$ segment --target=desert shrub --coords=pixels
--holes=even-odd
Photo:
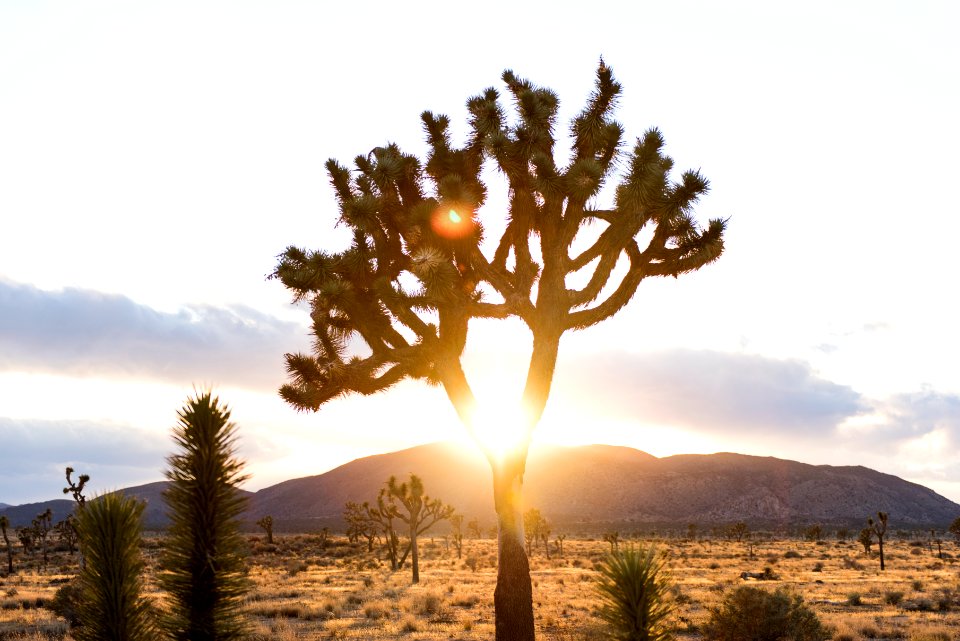
[[[673,638],[668,620],[672,611],[672,603],[668,597],[670,586],[664,568],[664,561],[655,548],[635,548],[631,546],[608,554],[600,564],[598,581],[596,587],[601,601],[600,616],[612,629],[614,638],[626,641],[658,641]]]
[[[812,570],[814,572],[822,572],[824,565],[822,562],[816,562]]]
[[[919,580],[916,580],[912,581],[911,586],[913,590],[918,592],[922,592],[924,588],[923,582]]]
[[[789,550],[785,553],[784,554],[784,558],[792,559],[801,558],[802,558],[801,554],[795,550]]]
[[[862,595],[858,592],[851,592],[847,594],[846,600],[848,605],[853,606],[858,606],[862,605]]]
[[[890,605],[899,605],[903,599],[904,595],[903,591],[889,591],[884,594],[884,602]]]
[[[442,605],[442,600],[437,594],[431,593],[422,593],[414,596],[411,609],[417,614],[424,616],[433,616],[439,613]]]
[[[155,612],[150,601],[143,599],[143,563],[140,552],[142,514],[146,504],[115,492],[87,502],[77,516],[76,526],[85,562],[79,576],[79,597],[75,602],[77,616],[81,624],[73,634],[77,641],[96,641],[104,639],[147,640],[156,638]]]
[[[61,586],[56,592],[53,598],[49,603],[47,607],[56,615],[65,619],[71,627],[76,627],[80,625],[80,621],[78,608],[81,597],[80,586],[78,581],[74,580]]]
[[[777,641],[788,638],[794,641],[827,641],[832,635],[821,623],[815,613],[804,604],[800,596],[792,595],[781,589],[773,592],[750,586],[743,586],[726,595],[721,604],[712,610],[705,628],[706,638],[712,641]]]

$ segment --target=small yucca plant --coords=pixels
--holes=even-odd
[[[239,519],[246,504],[238,485],[247,478],[241,474],[243,462],[235,456],[236,425],[230,421],[230,410],[208,391],[189,399],[178,413],[179,421],[174,430],[174,438],[179,451],[168,458],[169,469],[165,472],[170,484],[164,494],[171,520],[163,556],[160,583],[168,592],[170,608],[163,624],[169,636],[176,641],[228,641],[244,638],[247,628],[240,609],[242,599],[249,586],[246,576],[244,557],[244,543],[239,531]]]
[[[672,611],[672,603],[668,598],[669,583],[664,568],[664,561],[655,548],[631,547],[609,553],[601,563],[599,569],[600,576],[596,587],[601,601],[600,617],[612,627],[613,638],[625,641],[664,641],[674,638],[668,620]]]
[[[141,521],[144,504],[120,493],[110,493],[88,502],[83,510],[78,510],[76,526],[85,560],[79,579],[79,598],[76,604],[80,626],[71,633],[79,641],[152,641],[157,638],[154,610],[142,594],[143,585],[142,578],[144,566],[140,555]]]

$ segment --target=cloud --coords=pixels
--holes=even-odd
[[[641,354],[609,353],[577,358],[563,363],[556,380],[556,393],[582,400],[610,415],[702,431],[775,436],[802,430],[806,434],[831,434],[840,422],[867,409],[867,403],[855,389],[820,378],[807,363],[795,360],[782,360],[753,355],[711,351],[671,350]]]
[[[227,383],[259,389],[275,389],[285,380],[283,354],[307,345],[305,329],[293,323],[283,321],[242,306],[224,308],[203,305],[188,307],[175,314],[161,312],[135,302],[124,296],[79,289],[67,289],[53,292],[0,280],[0,370],[152,378],[180,383],[217,384]]]
[[[165,458],[172,449],[172,442],[167,434],[151,432],[125,425],[114,425],[89,421],[53,421],[34,419],[23,420],[0,417],[0,501],[13,504],[61,498],[64,485],[64,468],[69,465],[91,477],[91,494],[161,479]]]

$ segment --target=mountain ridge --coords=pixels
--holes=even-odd
[[[743,520],[757,527],[787,528],[805,524],[857,524],[878,511],[888,512],[895,527],[914,528],[946,525],[960,514],[960,505],[923,486],[861,465],[844,466],[816,465],[771,457],[722,452],[713,454],[682,454],[659,458],[634,448],[599,444],[571,447],[544,445],[530,450],[524,484],[524,505],[537,508],[559,527],[596,529],[604,523],[636,528],[642,524],[717,525]],[[494,523],[491,474],[486,460],[477,452],[449,443],[440,442],[354,459],[322,474],[290,479],[249,493],[248,522],[270,514],[279,530],[309,530],[327,526],[339,529],[345,502],[375,501],[377,493],[391,475],[403,479],[413,472],[422,478],[428,494],[456,507],[459,512],[488,526]],[[120,490],[146,501],[145,520],[149,528],[163,525],[165,518],[162,496],[165,480]],[[59,500],[2,508],[16,527],[51,505],[56,520],[72,510],[72,501]]]

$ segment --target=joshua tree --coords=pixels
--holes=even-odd
[[[558,549],[560,556],[563,557],[564,553],[563,544],[567,534],[560,534],[556,535],[555,539]]]
[[[260,527],[265,530],[267,537],[267,544],[274,544],[273,535],[273,521],[272,516],[268,515],[256,521],[256,525]]]
[[[167,458],[169,469],[165,472],[170,485],[163,495],[170,511],[171,524],[162,560],[160,582],[169,594],[169,614],[164,623],[172,639],[187,641],[221,641],[244,638],[246,628],[240,610],[242,598],[247,589],[243,556],[243,540],[239,532],[239,519],[246,502],[238,486],[246,477],[241,475],[242,462],[235,456],[236,425],[230,422],[230,410],[208,391],[191,397],[178,413],[179,422],[173,431],[178,452]]]
[[[454,546],[457,552],[457,558],[461,559],[462,554],[463,534],[462,527],[464,516],[459,514],[453,514],[448,518],[451,526],[451,537]]]
[[[814,524],[807,528],[804,534],[805,538],[809,541],[815,542],[819,542],[823,537],[823,532],[821,524]]]
[[[544,518],[541,521],[539,531],[539,540],[543,543],[545,552],[547,559],[550,559],[549,542],[549,538],[552,531],[550,523]]]
[[[16,530],[17,537],[25,552],[32,554],[35,546],[36,534],[33,527],[21,527]]]
[[[39,514],[32,521],[32,527],[36,538],[40,543],[44,568],[45,568],[48,562],[48,552],[47,539],[49,532],[53,529],[52,522],[52,510],[49,508],[43,512]]]
[[[454,507],[446,506],[438,499],[431,499],[425,494],[422,481],[418,476],[411,474],[409,482],[397,483],[395,476],[390,478],[387,483],[388,494],[395,499],[403,509],[394,508],[395,516],[408,525],[411,554],[412,580],[415,584],[419,582],[419,558],[417,537],[439,521],[447,519],[454,513]]]
[[[76,517],[72,514],[68,514],[65,518],[57,523],[54,528],[58,535],[60,542],[67,546],[71,555],[76,551],[76,547],[78,539],[78,535],[76,529]]]
[[[401,559],[399,551],[399,537],[393,522],[397,517],[397,507],[395,503],[395,499],[390,493],[388,487],[383,487],[378,494],[376,507],[372,507],[366,501],[362,506],[371,521],[378,524],[384,536],[384,545],[391,563],[391,570],[396,571],[402,567],[410,548],[408,546]]]
[[[690,540],[695,540],[697,537],[697,532],[698,526],[694,523],[689,523],[687,526],[687,533],[686,538]]]
[[[81,571],[79,581],[80,594],[76,602],[80,626],[71,632],[78,641],[98,641],[106,639],[121,641],[151,641],[158,638],[154,615],[150,601],[143,598],[143,563],[140,556],[141,520],[144,504],[115,492],[99,497],[77,513],[77,529],[86,562]],[[195,639],[210,637],[189,637]]]
[[[860,532],[857,540],[864,548],[864,553],[869,555],[873,544],[873,531],[871,527],[863,528]]]
[[[67,487],[63,488],[63,494],[71,493],[77,504],[78,508],[82,509],[85,504],[86,500],[82,493],[86,484],[90,479],[89,475],[81,474],[75,484],[71,478],[74,468],[67,466],[65,472]]]
[[[8,536],[7,530],[10,525],[9,518],[5,515],[0,515],[0,532],[2,532],[2,536],[6,547],[8,566],[7,573],[9,575],[14,573],[13,557],[12,546]]]
[[[607,531],[603,536],[604,541],[607,541],[611,546],[611,553],[619,550],[620,533],[617,531]]]
[[[347,525],[346,535],[351,543],[357,543],[361,537],[367,539],[368,551],[372,553],[379,528],[379,523],[370,516],[370,505],[366,502],[362,505],[355,502],[346,502],[343,517]]]
[[[938,532],[934,529],[930,529],[931,541],[932,544],[936,544],[938,552],[938,558],[943,559],[942,548],[942,538],[938,534]]]
[[[736,538],[737,542],[742,542],[743,538],[749,533],[749,528],[745,522],[738,522],[730,526],[729,530],[730,534],[733,538]]]
[[[288,247],[272,275],[292,291],[295,301],[309,301],[315,336],[315,354],[286,354],[290,382],[280,389],[281,396],[297,409],[317,411],[325,402],[349,393],[374,394],[410,377],[441,385],[465,426],[476,437],[492,468],[494,504],[499,522],[497,587],[494,594],[496,639],[534,639],[531,581],[522,539],[521,497],[529,441],[548,401],[562,334],[591,327],[615,315],[629,302],[643,279],[689,273],[717,259],[722,253],[724,221],[714,219],[702,230],[693,218],[692,207],[709,185],[697,171],[686,171],[676,183],[669,178],[674,162],[662,153],[664,141],[658,129],[647,130],[628,155],[622,153],[623,126],[611,118],[621,87],[601,60],[594,93],[571,125],[571,157],[555,156],[558,97],[506,70],[502,77],[516,105],[517,120],[508,119],[493,87],[468,101],[471,133],[462,149],[451,144],[448,117],[425,112],[422,116],[430,148],[425,164],[391,144],[355,158],[356,174],[332,159],[326,164],[340,208],[340,222],[352,230],[352,246],[337,254]],[[517,316],[532,332],[532,349],[513,448],[501,452],[485,444],[478,403],[461,362],[471,318],[503,319]],[[496,219],[485,224],[476,219],[488,193],[480,172],[492,161],[509,183],[509,209],[498,218],[506,222],[501,239],[484,242],[483,227],[497,228]],[[603,186],[618,180],[610,205],[597,205]],[[347,347],[361,341],[369,348],[364,357],[348,354]]]
[[[878,540],[880,563],[880,567],[881,571],[885,570],[884,553],[884,536],[887,530],[888,516],[886,512],[878,512],[876,522],[872,518],[868,518],[868,525],[876,535]]]
[[[542,517],[538,509],[532,508],[523,513],[523,522],[524,538],[526,545],[526,552],[529,557],[532,553],[532,544],[538,540],[540,523]]]
[[[470,534],[474,539],[474,540],[478,540],[482,537],[483,531],[478,519],[476,518],[470,520],[467,524],[467,529]]]

